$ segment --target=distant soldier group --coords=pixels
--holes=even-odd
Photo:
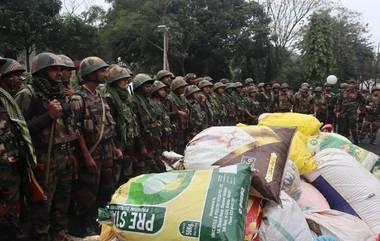
[[[131,178],[140,174],[167,171],[161,152],[172,150],[182,154],[187,143],[201,131],[211,126],[235,125],[239,123],[255,125],[261,113],[280,112],[295,112],[314,115],[322,122],[332,124],[338,132],[352,139],[356,143],[368,136],[371,143],[375,142],[380,123],[380,88],[373,87],[370,94],[366,96],[359,92],[356,82],[341,84],[340,92],[335,96],[330,85],[317,86],[312,90],[308,83],[303,83],[298,92],[294,93],[287,83],[256,83],[251,77],[242,82],[232,82],[227,79],[215,80],[208,76],[198,77],[193,72],[179,77],[166,70],[159,71],[154,77],[146,73],[133,74],[131,70],[115,64],[109,65],[99,57],[88,57],[82,60],[78,69],[69,57],[50,53],[40,53],[32,61],[31,77],[24,79],[25,68],[15,60],[0,58],[0,158],[0,240],[66,240],[69,221],[69,209],[77,222],[80,236],[94,235],[100,231],[96,222],[97,208],[105,206],[116,188]],[[76,79],[77,87],[73,84]]]

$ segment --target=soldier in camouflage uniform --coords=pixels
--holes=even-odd
[[[118,180],[117,175],[120,174],[119,183],[120,184],[127,182],[129,178],[142,174],[144,171],[139,160],[145,148],[140,133],[140,127],[139,127],[136,115],[133,109],[132,97],[127,88],[132,79],[130,72],[116,64],[112,64],[108,69],[108,74],[106,92],[106,98],[112,115],[116,123],[115,129],[116,133],[115,141],[117,146],[123,151],[124,157],[120,163],[116,162],[114,163],[115,177],[115,183]]]
[[[278,105],[278,111],[281,112],[285,113],[286,112],[291,112],[293,108],[294,102],[294,96],[290,93],[289,89],[289,85],[287,83],[283,83],[282,85],[281,83],[281,92],[279,96]]]
[[[161,153],[164,151],[170,151],[171,149],[173,126],[171,122],[170,118],[166,110],[163,100],[167,97],[166,86],[163,82],[159,81],[155,81],[152,85],[151,90],[151,102],[153,117],[159,121],[161,127],[159,131],[160,131],[160,142],[156,143],[156,148],[159,148],[158,152]]]
[[[265,83],[261,82],[257,85],[258,90],[258,94],[261,95],[264,91],[264,87]]]
[[[309,94],[309,90],[306,86],[302,86],[299,93],[295,98],[294,105],[294,112],[305,114],[314,114],[314,97]]]
[[[248,96],[246,98],[247,111],[248,119],[247,124],[254,125],[255,125],[258,123],[258,119],[259,115],[263,113],[260,104],[257,100],[257,95],[258,91],[256,87],[252,86],[249,86],[247,92],[248,92]]]
[[[197,77],[195,73],[187,73],[184,78],[185,81],[190,85],[196,85],[197,83]]]
[[[228,83],[230,83],[230,80],[226,78],[222,78],[219,82],[220,82],[225,85]]]
[[[355,80],[349,84],[349,85],[346,91],[342,93],[337,102],[337,117],[342,119],[339,126],[339,133],[349,138],[351,133],[354,144],[358,144],[357,125],[357,116],[360,111],[364,111],[365,101],[363,97],[357,90]]]
[[[213,95],[212,90],[213,85],[210,81],[206,80],[201,80],[203,81],[199,82],[198,86],[201,90],[206,98],[205,103],[205,107],[207,115],[208,122],[208,126],[212,126],[219,125],[220,118],[218,106],[216,100]]]
[[[227,119],[227,123],[225,124],[232,126],[237,124],[238,123],[237,116],[237,109],[235,99],[232,94],[233,93],[235,88],[236,88],[235,83],[227,83],[226,85],[224,94],[226,107],[228,113]]]
[[[64,94],[64,88],[61,81],[62,73],[62,69],[65,65],[61,58],[54,54],[50,53],[41,53],[34,58],[32,64],[32,83],[18,93],[16,99],[23,112],[26,119],[36,152],[38,163],[35,172],[38,181],[47,195],[47,202],[30,203],[30,207],[33,230],[38,239],[47,240],[49,231],[54,240],[59,240],[64,238],[67,227],[67,214],[71,195],[72,173],[72,163],[70,157],[71,149],[78,137],[74,117],[67,99]]]
[[[244,85],[246,88],[247,86],[247,90],[248,92],[248,88],[252,86],[256,87],[255,86],[255,83],[253,79],[251,78],[247,78],[246,80],[245,78]]]
[[[326,99],[323,93],[322,87],[317,86],[314,90],[314,106],[315,104],[314,111],[315,117],[321,122],[326,124],[327,122],[327,104]]]
[[[228,116],[228,112],[227,107],[229,104],[226,99],[224,91],[225,91],[225,86],[223,83],[219,82],[218,82],[214,84],[213,89],[213,95],[214,95],[217,102],[220,118],[219,116],[220,121],[219,125],[227,125]]]
[[[236,82],[235,84],[235,88],[232,93],[235,103],[236,113],[237,122],[239,122],[243,123],[246,121],[245,118],[247,111],[245,100],[245,95],[243,91],[243,86],[240,82]]]
[[[205,129],[207,128],[207,115],[205,109],[203,109],[201,103],[199,95],[200,95],[201,90],[195,85],[190,85],[186,87],[184,95],[186,97],[190,112],[189,115],[189,123],[187,141],[189,141],[200,132]]]
[[[376,86],[372,88],[370,97],[368,97],[366,104],[366,111],[365,118],[363,122],[363,126],[360,135],[360,139],[363,140],[367,134],[369,138],[369,142],[372,144],[375,144],[377,133],[380,127],[380,88]]]
[[[257,98],[263,108],[266,113],[268,113],[272,112],[274,104],[274,99],[273,95],[271,91],[271,84],[269,83],[265,83],[262,88],[263,88],[263,91],[259,94]]]
[[[71,81],[73,71],[77,70],[76,69],[74,63],[68,56],[64,55],[58,55],[62,60],[63,61],[65,66],[62,69],[62,82],[65,88],[64,90],[64,94],[68,97],[70,97],[74,94],[74,90],[71,85],[70,81]]]
[[[31,142],[31,138],[24,118],[20,110],[11,94],[18,90],[17,83],[21,78],[21,74],[26,70],[18,62],[12,59],[6,59],[0,58],[0,151],[0,232],[1,240],[10,241],[16,240],[20,234],[19,222],[20,212],[20,205],[22,201],[20,190],[21,179],[26,180],[28,176],[26,170],[35,166],[36,160],[34,149]]]
[[[98,57],[86,57],[80,64],[80,68],[79,72],[81,80],[81,85],[71,98],[71,102],[79,132],[79,144],[77,148],[77,154],[79,162],[79,178],[77,183],[73,188],[76,202],[78,206],[77,210],[84,235],[88,236],[96,234],[96,222],[97,208],[105,206],[110,199],[115,189],[114,176],[114,160],[121,160],[123,156],[122,151],[117,147],[114,139],[115,133],[115,122],[111,114],[110,108],[105,98],[97,89],[98,84],[105,83],[107,73],[106,71],[108,64]]]
[[[174,74],[167,70],[161,70],[159,71],[158,71],[156,75],[156,79],[160,81],[166,85],[166,86],[170,86],[172,82],[174,79]]]
[[[186,131],[188,127],[189,110],[187,105],[187,101],[183,94],[187,84],[183,78],[184,77],[176,77],[173,81],[171,85],[171,92],[168,97],[170,104],[170,111],[174,113],[174,115],[171,115],[171,121],[175,126],[173,134],[174,140],[174,151],[178,153],[183,155],[186,144]]]
[[[153,112],[153,108],[151,104],[150,99],[151,87],[154,81],[149,75],[140,73],[135,76],[133,82],[133,88],[134,92],[133,99],[134,109],[136,113],[139,125],[140,125],[141,133],[143,139],[147,150],[147,152],[144,156],[145,167],[148,172],[161,172],[165,171],[165,167],[161,161],[160,158],[161,155],[160,150],[156,149],[156,144],[160,143],[161,129],[162,127],[160,122],[155,116]]]
[[[278,112],[279,110],[279,99],[281,87],[282,86],[278,83],[274,83],[272,87],[273,99],[272,108],[272,112]]]
[[[331,90],[331,85],[330,85],[327,83],[325,83],[324,88],[324,95],[326,103],[327,118],[325,123],[328,124],[332,124],[334,127],[336,124],[335,112],[336,104],[336,96]]]

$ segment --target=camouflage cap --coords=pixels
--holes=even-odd
[[[190,97],[193,94],[197,92],[198,92],[202,91],[195,85],[190,85],[185,88],[185,92],[184,94],[186,98]]]
[[[217,90],[219,88],[225,88],[225,84],[222,83],[222,82],[218,82],[214,84],[213,89],[213,90]]]
[[[204,79],[205,80],[207,80],[211,82],[213,81],[213,78],[209,76],[205,76]]]
[[[153,83],[154,81],[154,79],[150,76],[147,74],[140,73],[136,75],[133,80],[133,89],[134,91],[138,89],[141,86],[147,83]]]
[[[168,87],[162,82],[157,80],[155,81],[154,81],[151,88],[151,92],[150,93],[152,94],[163,88]]]
[[[20,63],[13,59],[7,58],[4,59],[5,63],[0,67],[0,73],[1,75],[5,75],[11,73],[19,72],[21,74],[27,70],[20,64]]]
[[[204,79],[198,83],[198,87],[201,89],[208,86],[211,87],[214,85],[209,81],[205,79]]]
[[[301,92],[308,92],[309,90],[309,88],[305,86],[302,86],[300,89]]]
[[[374,86],[373,88],[372,86],[371,93],[373,93],[375,91],[380,91],[380,87],[378,86]]]
[[[247,78],[247,80],[246,78],[244,82],[245,84],[246,85],[247,85],[251,83],[254,83],[254,80],[251,78]]]
[[[132,77],[127,69],[123,68],[116,64],[111,64],[113,65],[110,65],[108,69],[107,68],[108,74],[107,83],[110,84],[117,81],[121,79],[125,79],[130,78]]]
[[[289,88],[289,85],[286,83],[282,83],[281,85],[281,89],[284,89]]]
[[[322,87],[319,86],[315,88],[314,91],[315,92],[322,92]]]
[[[161,80],[163,78],[168,76],[172,77],[173,75],[170,71],[166,70],[161,70],[157,72],[156,77],[157,80]]]
[[[187,83],[182,76],[177,76],[172,82],[170,87],[172,91],[174,91],[181,87],[184,87],[188,85]]]
[[[91,56],[86,58],[81,61],[79,69],[79,74],[81,78],[85,78],[84,77],[101,69],[103,69],[109,67],[109,66],[104,60],[100,58],[95,56]]]
[[[304,86],[308,88],[310,88],[310,84],[306,82],[305,82],[301,84],[301,87],[305,87]]]
[[[66,70],[67,69],[74,70],[76,69],[73,61],[72,60],[72,59],[65,55],[58,55],[63,61],[65,65]]]
[[[266,83],[265,82],[263,86],[265,87],[268,86],[272,86],[272,84],[268,82],[267,82]]]
[[[346,83],[341,83],[340,85],[340,89],[344,89],[348,87],[350,85]]]
[[[62,59],[58,56],[52,53],[46,52],[44,52],[37,55],[33,58],[32,63],[31,73],[34,74],[46,68],[51,67],[57,67],[55,66],[61,67],[65,67],[65,65]]]
[[[243,84],[240,82],[235,82],[234,84],[236,89],[237,88],[243,87]]]
[[[278,83],[274,83],[272,87],[273,89],[277,88],[280,89],[281,87],[282,86]]]
[[[248,87],[247,91],[249,94],[252,93],[257,93],[258,91],[259,90],[255,87],[253,86],[249,86],[251,87]]]

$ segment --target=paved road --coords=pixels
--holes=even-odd
[[[378,132],[376,143],[376,145],[370,144],[368,143],[368,139],[366,139],[358,146],[360,146],[365,149],[377,154],[378,155],[380,155],[380,132]]]

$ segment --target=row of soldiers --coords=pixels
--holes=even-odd
[[[86,57],[80,64],[78,74],[79,86],[73,89],[71,81],[77,70],[72,60],[67,56],[50,53],[40,53],[32,61],[31,78],[26,84],[21,75],[26,69],[13,59],[0,59],[0,117],[1,121],[0,148],[1,159],[0,168],[0,230],[1,240],[15,240],[23,235],[18,225],[20,216],[26,216],[32,225],[27,240],[64,240],[67,234],[69,208],[74,210],[75,218],[79,222],[81,235],[88,236],[98,232],[96,222],[97,208],[106,205],[115,189],[130,178],[139,174],[166,171],[160,155],[165,149],[183,153],[186,143],[201,131],[210,126],[234,125],[238,123],[256,124],[260,114],[267,112],[296,112],[314,115],[323,122],[336,124],[341,132],[350,130],[355,140],[356,122],[350,119],[361,113],[365,113],[363,125],[370,126],[372,135],[377,132],[380,117],[379,88],[373,88],[371,96],[365,100],[354,84],[343,86],[340,95],[333,95],[330,84],[323,87],[316,87],[312,92],[307,83],[303,84],[298,92],[293,94],[287,84],[256,83],[250,77],[242,83],[223,79],[218,82],[209,77],[197,78],[196,74],[188,74],[184,77],[176,76],[165,70],[159,71],[155,77],[142,73],[135,75],[128,69],[115,64],[109,65],[99,57]]]

